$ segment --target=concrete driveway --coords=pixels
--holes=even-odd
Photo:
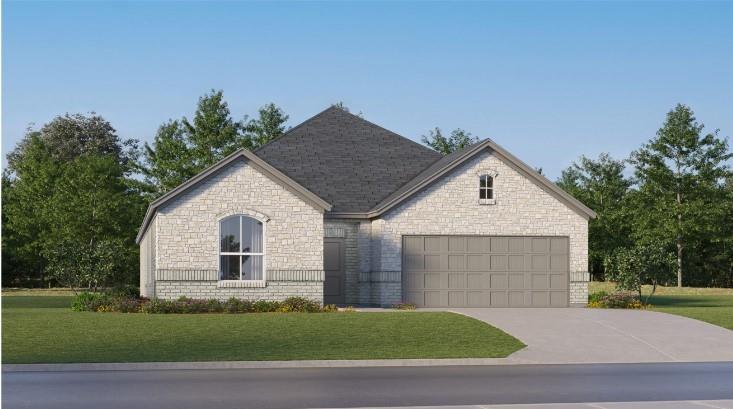
[[[528,347],[510,356],[510,360],[525,363],[597,363],[733,361],[733,331],[699,321],[669,314],[649,311],[570,308],[560,309],[500,309],[460,309],[446,309],[470,316],[495,326],[523,341]]]

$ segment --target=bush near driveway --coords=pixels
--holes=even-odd
[[[3,363],[134,362],[335,359],[458,358],[487,358],[504,357],[524,347],[519,340],[481,321],[449,312],[402,312],[368,313],[362,312],[326,314],[291,313],[231,314],[135,314],[74,312],[70,310],[71,297],[2,297],[2,325]]]
[[[655,311],[669,313],[703,321],[729,329],[733,330],[733,289],[729,288],[659,287],[656,294],[651,298],[647,308]],[[615,284],[607,282],[591,282],[589,288],[592,293],[589,299],[589,307],[601,295],[606,295],[615,288]],[[650,292],[650,286],[644,286],[644,292]]]
[[[637,294],[625,292],[619,292],[613,293],[599,292],[589,295],[588,308],[595,308],[626,309],[642,309],[646,307],[641,301]]]

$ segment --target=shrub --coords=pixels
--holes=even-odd
[[[109,303],[110,299],[108,295],[102,293],[90,292],[82,292],[77,295],[72,302],[71,309],[78,312],[83,311],[97,311],[100,307]]]
[[[174,300],[153,299],[130,297],[113,297],[107,294],[97,293],[81,293],[75,299],[72,305],[73,311],[85,311],[158,314],[180,313],[185,314],[212,313],[229,313],[302,312],[310,313],[339,311],[336,306],[332,305],[322,307],[318,302],[301,297],[291,297],[281,302],[261,300],[255,302],[233,298],[223,302],[216,299],[192,299],[184,297]],[[350,307],[346,311],[354,310]]]
[[[302,297],[290,297],[281,302],[277,309],[277,312],[318,312],[322,309],[318,302]]]
[[[628,292],[619,292],[617,293],[600,295],[591,300],[589,299],[588,307],[591,308],[627,309],[641,309],[645,308],[641,301],[639,296],[636,294]],[[598,294],[597,292],[594,296]]]
[[[404,310],[414,310],[417,308],[416,304],[412,303],[401,302],[399,303],[393,304],[392,307],[393,309]]]
[[[110,296],[116,298],[121,298],[136,299],[140,297],[139,290],[137,287],[129,285],[122,285],[120,286],[112,287],[105,292]]]
[[[280,306],[280,302],[275,301],[257,300],[259,301],[254,302],[252,306],[252,312],[257,312],[261,313],[266,312],[273,312],[277,311]]]
[[[338,312],[338,308],[336,305],[332,304],[327,304],[322,307],[321,311],[324,312],[328,313],[333,312]]]
[[[600,302],[601,299],[608,296],[608,293],[605,291],[598,291],[600,292],[596,292],[589,295],[588,300],[589,304],[591,303],[595,303]]]

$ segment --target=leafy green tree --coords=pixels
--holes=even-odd
[[[227,104],[224,100],[222,91],[212,91],[199,98],[196,111],[192,120],[184,117],[180,120],[170,120],[159,127],[152,146],[146,143],[144,153],[146,166],[142,171],[149,183],[155,187],[155,196],[159,196],[181,184],[201,171],[241,148],[253,150],[285,132],[285,123],[289,117],[275,104],[268,104],[259,109],[259,118],[248,120],[246,116],[243,121],[234,121]]]
[[[289,117],[283,110],[273,103],[269,103],[259,109],[259,118],[248,121],[245,129],[250,140],[251,149],[255,150],[268,142],[283,135],[287,129],[285,125]]]
[[[589,272],[597,279],[604,279],[604,260],[620,247],[626,247],[631,245],[632,218],[633,214],[628,210],[629,201],[627,196],[633,183],[624,176],[625,166],[623,161],[613,159],[607,153],[603,153],[595,160],[583,156],[568,168],[562,171],[561,176],[556,184],[597,213],[597,218],[589,220]]]
[[[686,252],[701,237],[716,235],[717,225],[722,219],[725,210],[721,204],[723,190],[720,185],[730,172],[726,163],[733,155],[728,150],[727,141],[718,137],[717,130],[711,133],[703,133],[704,125],[697,122],[693,112],[689,107],[680,104],[668,113],[665,122],[652,139],[640,149],[634,152],[631,157],[638,183],[638,193],[634,198],[636,203],[635,238],[643,244],[657,240],[674,244],[676,255],[677,286],[682,286],[685,267],[691,264]]]
[[[434,150],[446,155],[464,148],[479,141],[478,137],[474,137],[471,133],[459,128],[452,131],[449,137],[444,136],[440,128],[436,127],[434,130],[430,130],[428,135],[422,135],[422,142]]]
[[[136,142],[131,140],[122,141],[108,122],[93,114],[91,116],[71,115],[57,117],[39,130],[30,130],[9,157],[9,164],[3,178],[3,252],[10,254],[15,265],[10,267],[16,271],[29,270],[20,274],[43,280],[43,273],[53,269],[48,257],[50,250],[58,247],[61,242],[72,240],[86,243],[107,240],[121,240],[125,247],[116,255],[121,269],[117,273],[130,276],[136,268],[137,248],[133,243],[137,227],[144,211],[139,183],[133,179],[136,162]]]
[[[159,127],[152,146],[145,144],[145,161],[147,165],[143,171],[147,179],[155,188],[155,196],[160,195],[174,188],[195,175],[199,171],[199,167],[192,159],[194,152],[189,147],[183,127],[180,121],[168,121]]]
[[[667,246],[662,241],[643,245],[624,248],[620,248],[605,260],[607,272],[610,278],[615,282],[618,289],[626,291],[633,291],[638,293],[640,300],[642,296],[642,285],[651,284],[652,288],[644,303],[647,304],[659,285],[664,285],[674,281],[675,258],[673,254],[667,250]]]

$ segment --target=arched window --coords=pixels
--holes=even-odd
[[[479,200],[490,200],[494,198],[494,194],[493,190],[494,190],[493,176],[486,174],[480,176],[479,195]]]
[[[220,246],[219,275],[221,280],[264,280],[264,259],[265,255],[264,242],[264,227],[261,221],[245,215],[234,215],[221,220],[219,226]]]

